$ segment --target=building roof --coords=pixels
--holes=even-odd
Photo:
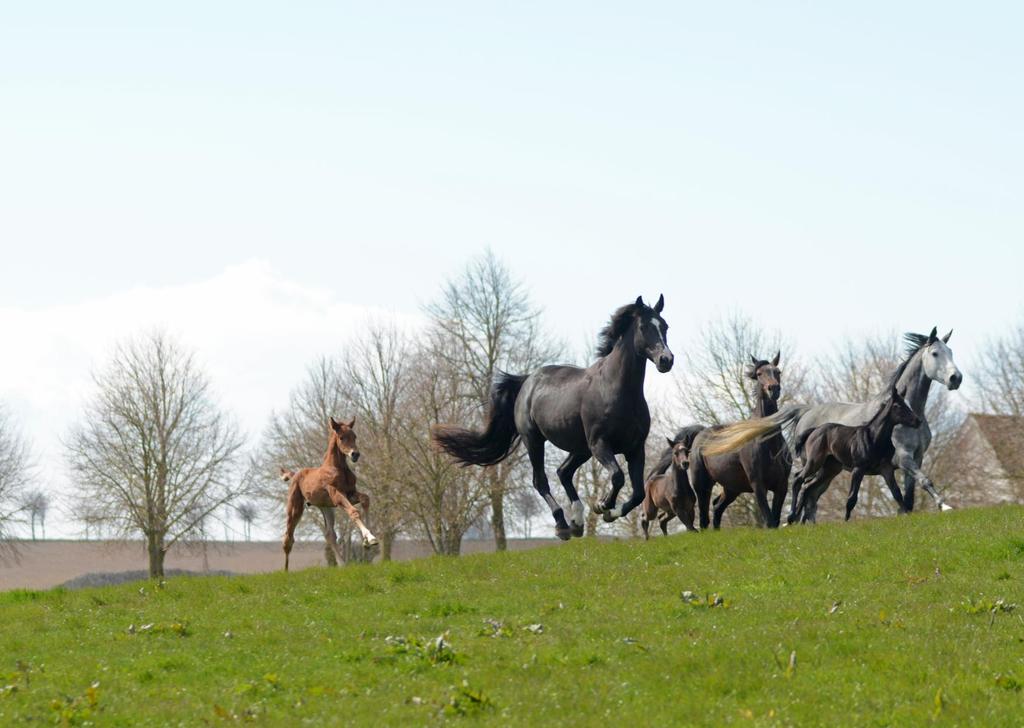
[[[993,449],[1006,475],[1011,478],[1024,478],[1024,417],[1008,415],[994,415],[973,413],[969,415],[977,424],[982,435]]]

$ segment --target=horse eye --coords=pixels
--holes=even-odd
[[[938,353],[936,352],[932,352],[932,356],[937,358],[938,357]]]

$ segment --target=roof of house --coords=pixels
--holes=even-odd
[[[1008,415],[994,415],[973,413],[969,416],[976,422],[984,438],[988,441],[1007,476],[1013,478],[1024,478],[1024,417]]]

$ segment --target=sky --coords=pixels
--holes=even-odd
[[[46,484],[71,497],[59,444],[90,393],[90,371],[102,366],[115,340],[161,325],[198,352],[224,402],[255,437],[317,354],[338,351],[366,319],[395,315],[413,327],[444,280],[489,247],[524,281],[554,332],[574,343],[592,335],[614,308],[642,294],[651,301],[664,292],[677,368],[704,323],[737,311],[781,331],[811,355],[868,332],[955,328],[952,344],[970,392],[970,362],[985,341],[1024,316],[1020,279],[1024,263],[1024,123],[1022,6],[1016,3],[629,3],[490,3],[137,3],[91,2],[4,3],[0,8],[0,293],[0,396],[34,444]],[[51,534],[72,534],[66,514],[54,517]]]

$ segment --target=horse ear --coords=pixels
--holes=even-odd
[[[670,448],[674,448],[676,444],[673,440],[672,438],[666,438],[667,443]]]
[[[942,339],[943,342],[946,343],[950,340],[953,330],[951,329]]]
[[[780,362],[781,355],[781,351],[779,350],[773,358],[771,362],[773,366],[778,366]]]
[[[659,314],[661,313],[664,307],[664,297],[661,293],[657,302],[654,307],[654,311]]]
[[[642,295],[638,296],[635,302],[636,307],[637,306],[644,306],[644,303],[642,299]]]
[[[755,367],[758,365],[759,361],[754,355],[750,354],[748,354],[752,363]]]
[[[928,337],[927,343],[933,343],[938,340],[937,333],[937,327],[933,327]]]
[[[347,427],[350,429],[354,428],[355,422],[356,420],[354,416],[349,423],[348,422]]]
[[[336,431],[340,428],[341,425],[331,416],[329,419],[331,428],[332,429]]]

